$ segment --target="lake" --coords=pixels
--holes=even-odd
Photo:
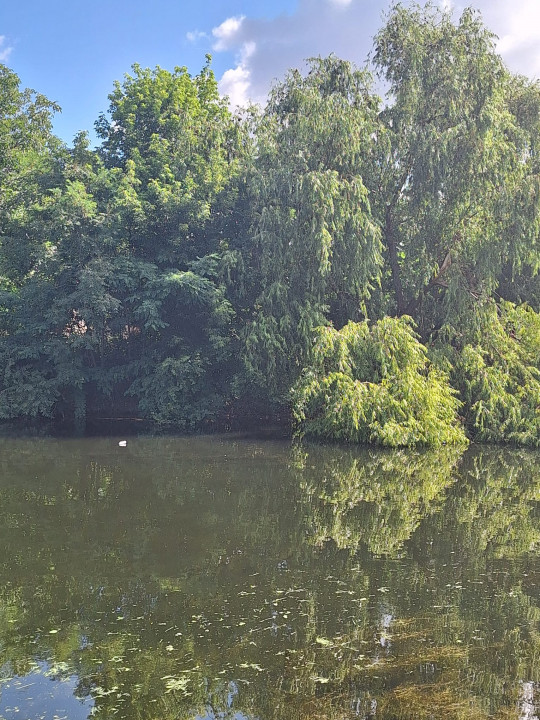
[[[293,445],[286,441],[230,435],[205,437],[128,437],[126,448],[118,446],[119,437],[72,439],[36,438],[0,439],[0,716],[3,720],[170,719],[298,720],[486,718],[532,720],[540,715],[540,455],[536,452],[475,446],[464,453],[450,446],[434,452],[391,451]]]

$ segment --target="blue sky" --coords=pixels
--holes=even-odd
[[[223,92],[229,95],[233,103],[244,103],[248,98],[262,103],[273,80],[282,77],[287,68],[300,66],[306,57],[334,53],[362,65],[370,49],[373,35],[381,24],[388,0],[224,0],[47,0],[0,0],[0,60],[18,73],[23,86],[33,88],[60,104],[63,111],[55,120],[54,131],[69,144],[78,130],[92,130],[99,113],[108,109],[107,97],[116,79],[121,80],[134,62],[151,67],[158,65],[168,69],[184,65],[195,75],[202,66],[207,52],[213,55],[213,67]],[[473,0],[472,4],[482,11],[486,23],[500,38],[499,50],[512,70],[537,78],[540,74],[540,0]],[[457,2],[439,0],[457,13],[463,8]]]

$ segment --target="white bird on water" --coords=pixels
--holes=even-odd
[[[127,445],[127,441],[125,440],[121,440],[123,441],[119,441],[118,445],[121,447],[126,447]]]

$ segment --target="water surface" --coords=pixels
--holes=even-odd
[[[3,720],[168,719],[302,720],[360,718],[488,718],[532,720],[539,715],[540,601],[540,469],[538,453],[488,448],[431,452],[374,451],[313,447],[295,448],[286,442],[215,436],[192,438],[131,438],[123,449],[117,439],[1,439],[0,446],[0,716]]]

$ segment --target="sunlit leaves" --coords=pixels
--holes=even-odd
[[[479,317],[477,327],[469,332],[448,332],[450,343],[442,345],[440,349],[453,363],[452,382],[459,389],[471,434],[480,440],[491,442],[507,442],[536,446],[540,445],[540,316],[531,308],[501,301],[498,306],[494,302],[485,304]]]
[[[416,445],[433,445],[465,441],[465,436],[457,421],[458,402],[448,382],[448,376],[429,364],[425,347],[420,344],[407,318],[396,319],[386,318],[369,327],[367,323],[349,323],[340,332],[328,327],[319,328],[311,363],[305,370],[293,393],[293,407],[297,423],[305,434],[337,440],[372,443],[393,446]]]

